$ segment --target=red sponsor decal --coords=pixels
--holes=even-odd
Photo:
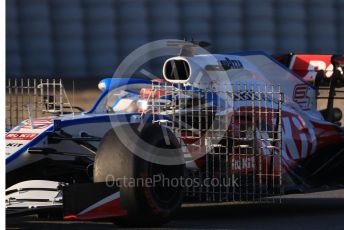
[[[38,134],[36,133],[9,133],[7,134],[6,135],[6,140],[31,140],[35,138]]]
[[[48,127],[52,124],[53,120],[53,118],[40,118],[35,120],[34,120],[33,124],[35,129],[43,129]],[[31,122],[32,121],[28,120],[24,122],[23,126],[22,126],[19,128],[26,129],[32,129]]]
[[[331,55],[316,55],[302,54],[298,54],[300,55],[295,55],[292,60],[290,68],[300,76],[306,80],[308,81],[312,81],[314,80],[318,70],[324,70],[327,77],[329,77],[332,75],[333,67],[330,60],[331,60]]]
[[[243,155],[234,156],[232,157],[231,162],[231,170],[232,172],[243,173],[252,172],[255,168],[255,157],[251,155],[247,154],[241,154]]]
[[[163,90],[153,90],[150,88],[143,88],[140,90],[140,94],[141,98],[145,99],[149,98],[153,98],[157,99],[167,94],[167,92]]]

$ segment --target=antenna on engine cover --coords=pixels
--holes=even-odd
[[[167,46],[178,49],[180,49],[179,57],[180,56],[193,56],[197,54],[198,53],[197,50],[199,47],[204,48],[208,47],[212,44],[206,41],[195,41],[192,37],[191,41],[187,41],[186,37],[185,39],[184,37],[184,41],[177,40],[175,41],[167,41]]]

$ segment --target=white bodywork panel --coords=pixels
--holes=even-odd
[[[284,93],[286,102],[296,102],[303,110],[316,109],[315,91],[310,85],[265,54],[261,53],[255,53],[257,54],[243,55],[231,55],[215,54],[197,55],[189,57],[183,57],[179,56],[168,59],[163,66],[166,68],[167,62],[175,60],[179,61],[181,60],[188,63],[190,70],[188,79],[184,80],[171,80],[166,75],[166,71],[163,70],[165,80],[176,83],[184,83],[193,84],[202,88],[207,88],[210,84],[222,87],[224,84],[229,85],[245,84],[256,85],[270,84],[276,86],[280,86],[283,93]],[[229,65],[228,69],[224,69],[222,65]],[[221,68],[209,69],[212,66],[216,66]],[[236,63],[236,65],[232,65],[232,63]]]
[[[6,189],[6,208],[14,208],[32,209],[46,207],[62,207],[62,193],[60,189],[60,182],[41,180],[31,180],[29,181],[24,181],[14,185]]]

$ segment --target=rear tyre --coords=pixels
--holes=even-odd
[[[165,165],[151,162],[140,157],[132,151],[128,149],[127,145],[123,144],[118,135],[119,131],[123,132],[126,128],[133,130],[139,137],[151,146],[152,156],[156,154],[166,154],[162,149],[168,149],[180,154],[179,149],[179,144],[173,133],[167,129],[163,134],[161,126],[153,124],[147,125],[138,132],[138,125],[132,124],[128,124],[117,128],[117,131],[112,130],[108,131],[104,137],[97,153],[94,165],[94,182],[108,182],[112,180],[116,180],[126,178],[130,181],[132,179],[139,184],[132,186],[128,183],[121,183],[120,190],[121,207],[127,211],[128,215],[124,217],[114,218],[114,223],[123,226],[158,226],[170,220],[180,206],[183,200],[184,191],[180,183],[176,186],[166,186],[158,181],[157,177],[163,175],[164,179],[183,178],[185,174],[185,164],[171,165]],[[165,143],[164,134],[166,135],[166,131],[169,140],[168,144]],[[149,179],[157,183],[151,184],[142,184],[145,182],[149,182]],[[135,151],[139,151],[138,147]]]

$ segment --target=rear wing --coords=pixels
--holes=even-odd
[[[310,82],[314,82],[318,71],[323,70],[325,74],[325,77],[330,78],[333,73],[333,66],[331,63],[331,59],[332,55],[328,54],[298,54],[288,53],[290,54],[278,55],[274,55],[277,60],[288,68],[292,70],[306,81]]]

